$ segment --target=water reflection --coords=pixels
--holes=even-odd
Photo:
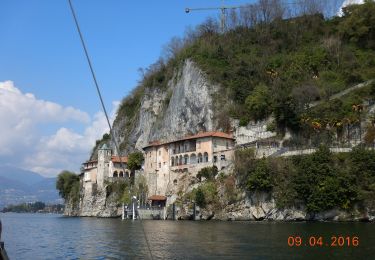
[[[220,222],[144,221],[143,223],[154,259],[299,259],[334,258],[357,259],[371,259],[375,253],[375,225],[371,223],[285,223],[263,222]],[[151,259],[140,221],[122,221],[118,219],[66,218],[55,215],[21,214],[0,214],[3,221],[3,239],[6,243],[8,254],[13,259]],[[360,237],[360,247],[343,247],[339,248],[302,246],[298,247],[288,247],[287,238],[291,235],[304,237],[315,236],[322,236],[328,241],[332,235],[355,236]]]

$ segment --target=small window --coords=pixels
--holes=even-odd
[[[221,155],[221,160],[226,160],[225,157],[225,155]]]
[[[161,163],[159,161],[159,168],[161,168]]]
[[[173,183],[175,184],[173,185],[177,185],[177,179],[174,179]]]
[[[213,159],[214,163],[217,162],[217,156],[214,156]]]

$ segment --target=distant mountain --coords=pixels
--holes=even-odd
[[[19,181],[10,179],[0,176],[0,190],[10,189],[23,190],[28,190],[29,188],[29,186]]]
[[[25,202],[30,202],[41,201],[47,203],[62,203],[62,200],[59,198],[58,193],[55,187],[56,178],[46,178],[34,172],[21,169],[14,167],[4,166],[0,166],[0,209],[7,205],[12,204],[17,204]]]
[[[6,178],[10,180],[14,180],[25,184],[27,185],[31,185],[37,183],[41,181],[46,178],[37,173],[30,171],[14,167],[8,166],[0,166],[0,177],[2,177]]]

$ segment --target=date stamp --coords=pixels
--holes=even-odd
[[[306,237],[298,236],[289,236],[287,240],[287,243],[289,247],[301,247],[305,246],[310,247],[358,247],[360,243],[359,238],[358,236],[349,236],[333,235],[329,238],[331,239],[320,236],[310,236]]]

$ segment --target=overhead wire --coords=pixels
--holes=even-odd
[[[85,55],[87,62],[89,66],[90,70],[94,83],[103,111],[105,115],[106,120],[109,127],[110,133],[112,137],[115,147],[117,153],[119,157],[119,160],[125,174],[125,169],[120,152],[119,146],[114,134],[114,131],[109,119],[109,118],[103,99],[101,92],[91,60],[85,43],[83,35],[78,22],[77,16],[76,14],[71,0],[68,0],[69,5],[75,24],[77,31],[79,35],[80,39]],[[151,259],[153,260],[153,256],[150,247],[149,243],[141,218],[139,218],[144,236],[146,241],[147,246]]]

